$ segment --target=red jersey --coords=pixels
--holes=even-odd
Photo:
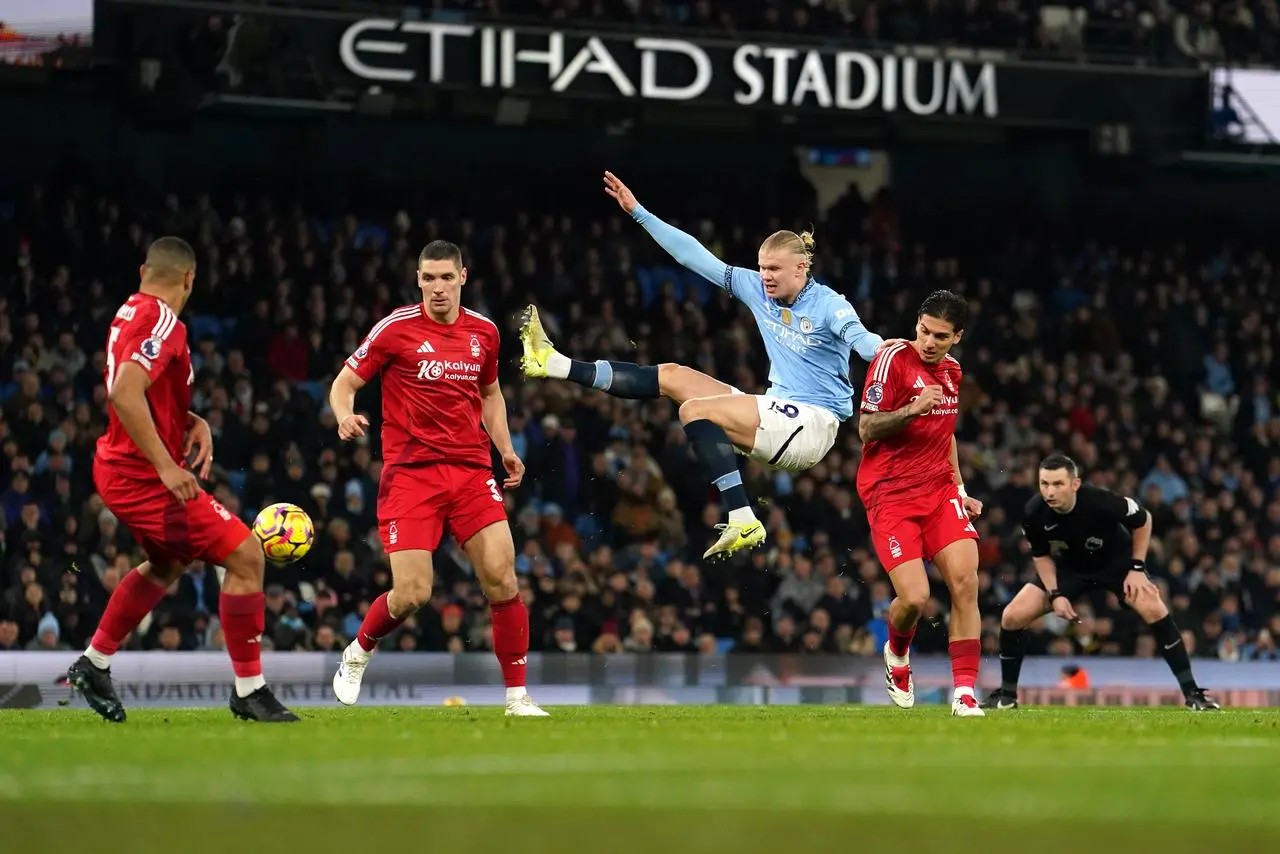
[[[463,308],[454,324],[443,324],[430,319],[422,303],[394,310],[374,326],[358,349],[345,362],[365,382],[380,374],[383,382],[382,454],[385,467],[440,462],[491,467],[490,439],[481,422],[481,388],[497,382],[499,337],[497,326],[485,316]]]
[[[962,373],[960,363],[949,355],[936,365],[925,364],[911,343],[898,343],[884,349],[871,361],[862,397],[861,413],[891,412],[909,405],[926,385],[940,385],[944,391],[941,403],[929,413],[917,418],[896,434],[865,444],[856,486],[864,504],[869,507],[878,501],[912,497],[935,492],[955,481],[949,455],[957,416]]]
[[[133,294],[117,312],[111,324],[106,349],[105,383],[108,391],[112,388],[121,365],[131,361],[144,369],[151,380],[146,396],[159,437],[174,461],[183,464],[183,454],[194,376],[185,325],[165,302],[154,296],[139,292]],[[109,423],[107,431],[97,442],[96,457],[98,461],[136,472],[143,476],[157,474],[155,469],[127,433],[113,406],[109,406]]]

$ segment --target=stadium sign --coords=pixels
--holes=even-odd
[[[408,84],[424,80],[433,85],[468,85],[502,91],[627,98],[645,101],[718,102],[745,107],[764,106],[892,113],[901,110],[917,116],[952,115],[998,117],[997,67],[992,63],[755,43],[734,44],[654,37],[635,37],[438,22],[369,18],[348,25],[338,41],[338,56],[346,71],[369,82]]]
[[[231,25],[234,48],[218,67],[236,81],[231,96],[264,94],[299,105],[346,106],[375,87],[395,96],[386,102],[405,110],[423,109],[422,94],[442,91],[495,100],[512,95],[537,102],[555,99],[594,99],[613,103],[675,108],[667,115],[678,122],[677,108],[686,107],[690,116],[765,110],[863,125],[865,119],[1092,131],[1119,127],[1185,144],[1204,139],[1210,91],[1208,71],[1078,61],[1038,61],[1014,52],[902,47],[889,50],[866,49],[829,40],[773,41],[534,26],[507,21],[470,21],[462,17],[410,20],[337,9],[309,9],[267,2],[245,5],[224,0],[96,0],[95,49],[100,62],[139,63],[154,55],[152,45],[169,43],[173,32],[202,26],[211,13],[221,13]],[[280,72],[267,79],[262,70],[268,63]]]

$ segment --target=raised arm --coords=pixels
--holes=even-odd
[[[865,327],[856,311],[848,301],[842,298],[834,303],[831,318],[831,327],[839,338],[847,343],[864,361],[871,362],[879,351],[886,343],[883,338]]]
[[[718,286],[728,288],[730,267],[711,253],[694,237],[666,223],[640,205],[631,191],[612,172],[606,172],[604,178],[606,193],[616,200],[624,211],[649,232],[656,242],[680,264]]]

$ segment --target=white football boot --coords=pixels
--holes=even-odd
[[[341,661],[332,683],[335,696],[342,704],[350,706],[356,704],[359,698],[364,674],[373,653],[364,650],[357,641],[353,641],[343,652]]]
[[[908,709],[914,706],[914,692],[909,653],[900,657],[893,654],[887,641],[883,648],[885,667],[886,688],[890,698],[899,708]]]
[[[505,715],[511,717],[550,717],[549,713],[539,707],[526,692],[520,689],[509,689],[505,711]]]
[[[952,717],[980,717],[985,716],[985,712],[977,701],[971,688],[957,688],[954,693],[951,713]]]

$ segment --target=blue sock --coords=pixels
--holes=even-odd
[[[738,468],[733,446],[724,429],[711,421],[703,419],[685,425],[684,430],[703,468],[707,479],[719,489],[722,502],[726,511],[748,508],[749,500]]]
[[[570,381],[602,391],[616,397],[628,399],[654,399],[660,396],[657,366],[643,366],[632,363],[598,360],[593,363],[574,360],[570,365],[568,377]]]

